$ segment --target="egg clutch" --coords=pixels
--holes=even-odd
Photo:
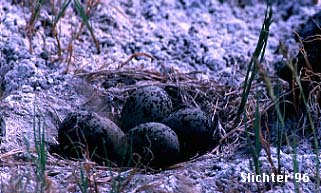
[[[66,158],[89,159],[103,165],[126,166],[138,167],[143,166],[148,166],[154,168],[164,168],[178,162],[183,161],[205,152],[215,144],[214,127],[212,123],[201,109],[194,107],[190,107],[174,108],[171,98],[163,88],[156,86],[142,86],[133,91],[126,101],[122,109],[119,126],[110,120],[95,113],[85,111],[71,112],[60,125],[58,131],[58,138],[59,146],[55,151]]]

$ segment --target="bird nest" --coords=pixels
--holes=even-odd
[[[257,100],[255,96],[255,92],[265,92],[264,85],[258,82],[254,82],[252,86],[253,90],[249,96],[247,105],[245,111],[247,118],[246,124],[237,119],[237,113],[242,96],[243,88],[239,86],[229,85],[223,85],[214,80],[200,80],[197,76],[202,72],[178,73],[170,73],[164,74],[156,71],[146,70],[129,69],[123,70],[118,69],[116,70],[103,70],[95,72],[77,74],[76,77],[80,78],[90,85],[94,87],[92,92],[89,96],[86,105],[93,106],[98,100],[105,104],[99,106],[96,112],[109,112],[109,118],[118,123],[122,107],[126,99],[132,91],[141,86],[154,85],[162,87],[168,92],[172,99],[174,106],[178,99],[182,106],[197,107],[203,110],[207,115],[215,124],[213,124],[216,136],[219,136],[218,146],[213,151],[221,154],[223,146],[234,146],[242,142],[246,125],[251,126],[254,120],[255,114],[255,108]],[[271,106],[271,101],[265,93],[259,99],[261,111],[266,111],[266,107]]]

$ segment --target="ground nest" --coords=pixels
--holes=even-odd
[[[247,122],[244,125],[237,114],[242,95],[242,88],[238,88],[219,84],[212,80],[208,80],[204,81],[197,79],[198,73],[164,75],[158,72],[144,70],[140,71],[127,69],[128,70],[117,70],[113,71],[105,70],[97,72],[77,74],[74,78],[80,78],[93,86],[95,90],[86,103],[83,108],[90,106],[97,101],[97,97],[102,99],[104,105],[99,105],[95,112],[112,120],[121,128],[127,137],[135,130],[141,130],[145,135],[149,135],[150,139],[140,139],[140,144],[141,148],[151,147],[150,149],[139,152],[139,159],[134,161],[134,165],[149,166],[167,167],[176,163],[192,159],[214,149],[214,151],[223,151],[225,145],[240,144],[246,138],[245,131],[246,127],[251,128],[255,120],[255,108],[258,101],[260,104],[259,112],[262,116],[262,127],[264,132],[268,132],[269,136],[265,136],[266,140],[275,139],[274,127],[277,119],[274,107],[275,103],[268,98],[265,94],[266,90],[265,85],[258,82],[254,82],[252,89],[256,94],[250,94],[245,112]],[[152,151],[153,136],[148,130],[157,130],[160,128],[172,131],[177,135],[180,145],[181,154],[171,154],[172,161],[165,164],[153,162],[150,159],[158,160],[152,156],[147,162],[142,154],[146,155],[146,151]],[[289,103],[290,105],[284,109],[288,111],[282,113],[289,117],[285,121],[290,123],[296,117],[290,114],[293,103],[287,96],[291,93],[287,88],[287,83],[272,80],[275,87],[278,86],[280,90],[278,97],[280,101],[280,105]],[[199,129],[191,136],[184,137],[185,127],[188,127],[188,120],[197,126],[190,126]],[[155,107],[148,106],[149,102],[154,103],[158,99],[152,97],[153,93],[160,92],[157,96],[165,100],[165,104],[155,105]],[[147,113],[138,103],[138,108],[134,98],[144,93],[147,88],[147,98],[137,99],[147,107]],[[160,126],[155,128],[140,123],[156,124],[152,122],[157,122]],[[202,127],[210,130],[203,135],[197,136],[201,131]],[[114,145],[119,149],[129,141],[123,141],[119,144]],[[201,126],[196,124],[200,119],[204,120]],[[262,93],[259,101],[257,98],[257,93]],[[308,102],[313,103],[313,97],[309,97]],[[156,112],[150,112],[150,108],[156,108]],[[167,156],[166,152],[163,154],[159,153],[160,157]],[[192,149],[198,145],[203,146],[198,149]],[[161,113],[166,106],[165,115]],[[114,158],[114,164],[120,161]],[[248,134],[252,135],[253,133],[250,129]],[[300,115],[305,116],[303,110]],[[122,157],[122,165],[124,162],[124,157]],[[302,128],[307,125],[301,125]],[[160,143],[155,140],[154,143]],[[147,119],[141,117],[148,117]]]
[[[230,86],[220,85],[211,80],[202,81],[197,78],[197,73],[164,75],[158,72],[145,70],[140,71],[128,69],[115,71],[105,70],[97,72],[76,74],[74,79],[79,79],[93,86],[93,92],[79,111],[96,118],[112,124],[112,133],[110,126],[102,125],[107,131],[94,136],[92,140],[82,133],[83,137],[71,141],[81,142],[83,147],[77,151],[83,153],[76,156],[67,153],[63,149],[71,140],[62,142],[62,146],[53,149],[52,154],[74,159],[76,158],[92,160],[103,166],[148,168],[152,170],[160,168],[166,168],[181,162],[192,160],[210,151],[219,153],[233,146],[241,145],[246,138],[245,130],[253,126],[255,119],[255,108],[258,102],[257,93],[262,93],[259,101],[263,136],[262,141],[274,143],[277,119],[274,107],[275,103],[264,94],[266,87],[255,81],[252,87],[256,94],[250,94],[245,110],[246,122],[244,125],[237,114],[242,95],[242,89]],[[303,107],[298,114],[293,115],[294,102],[289,97],[293,93],[287,89],[287,84],[275,80],[272,82],[281,89],[278,96],[282,110],[286,125],[284,135],[288,135],[291,128],[306,127],[306,123],[300,125],[292,121],[301,116],[306,117]],[[312,89],[308,102],[314,106],[318,104],[313,96],[317,96],[317,89]],[[197,132],[186,136],[185,127],[197,128]],[[82,127],[70,125],[66,128],[61,127],[58,129],[85,129]],[[98,146],[108,142],[104,154]],[[158,104],[158,97],[165,100],[165,104]],[[93,104],[97,106],[98,98],[100,103],[97,108],[91,109]],[[147,93],[146,98],[134,98]],[[107,138],[115,135],[118,141],[112,141],[116,138]],[[99,144],[101,137],[106,141]],[[203,127],[205,134],[197,135],[202,132]],[[252,131],[248,130],[250,135],[254,135]],[[315,77],[319,74],[311,72]],[[149,107],[149,103],[157,104]],[[155,107],[156,111],[148,111]],[[305,76],[302,80],[308,82]],[[83,123],[88,127],[88,121]],[[72,131],[79,135],[78,131]],[[115,151],[117,155],[110,153]],[[264,150],[268,152],[266,146]],[[133,121],[126,122],[128,119]]]
[[[90,73],[80,73],[75,75],[75,79],[81,79],[82,82],[93,86],[94,90],[84,105],[79,108],[79,112],[71,112],[59,126],[58,139],[59,145],[50,148],[52,152],[67,158],[85,158],[93,160],[102,165],[125,166],[141,166],[155,168],[162,168],[200,156],[232,138],[236,139],[238,134],[243,129],[232,129],[236,118],[237,107],[240,100],[241,90],[230,86],[220,85],[211,80],[202,81],[197,78],[198,73],[180,74],[163,74],[156,72],[144,70],[140,71],[128,69],[114,71],[106,70]],[[105,153],[100,147],[105,146]],[[117,156],[109,152],[117,152]],[[100,101],[99,106],[96,101]]]

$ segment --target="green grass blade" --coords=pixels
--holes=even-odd
[[[85,12],[82,6],[79,1],[80,0],[74,0],[76,10],[77,10],[80,15],[81,18],[84,23],[90,32],[91,33],[93,33],[93,30],[91,25],[90,25],[88,17]]]
[[[92,37],[96,47],[98,53],[100,53],[100,47],[98,42],[95,37],[92,26],[90,25],[88,17],[84,9],[80,3],[79,0],[74,0],[76,10],[78,11],[82,20],[88,29]]]
[[[71,2],[71,0],[65,0],[61,8],[55,18],[55,22],[53,23],[57,24],[60,19],[64,14],[67,8]]]
[[[46,183],[46,172],[47,158],[47,154],[45,140],[45,126],[44,121],[41,116],[37,112],[36,104],[34,104],[33,126],[33,130],[35,147],[37,156],[36,160],[35,158],[34,160],[36,168],[36,173],[37,179],[39,183],[37,187],[37,188],[41,188],[37,190],[40,192],[44,192],[45,191]]]
[[[293,155],[292,153],[293,161],[293,172],[294,174],[298,174],[299,172],[299,164],[297,158],[297,145],[298,147],[297,141],[297,137],[295,131],[293,131],[293,148],[292,146],[293,150]],[[299,193],[300,192],[299,188],[299,184],[297,180],[294,180],[295,188],[296,193]]]
[[[257,97],[256,107],[255,114],[254,126],[255,142],[255,146],[253,158],[254,161],[256,174],[258,175],[260,174],[259,159],[260,152],[261,148],[260,139],[260,120],[259,103],[259,98],[257,94]]]
[[[270,5],[268,4],[265,12],[265,16],[260,33],[256,48],[254,52],[248,67],[243,87],[243,92],[241,102],[237,113],[236,122],[238,122],[243,111],[245,107],[253,81],[257,72],[257,70],[254,64],[254,58],[259,58],[261,62],[263,60],[266,47],[269,33],[269,29],[272,22],[272,9]]]
[[[315,148],[316,160],[316,182],[317,180],[316,188],[316,192],[320,192],[320,177],[319,170],[320,166],[319,155],[319,144],[315,126],[314,127],[314,122],[311,114],[307,100],[304,94],[303,88],[301,82],[301,81],[297,73],[296,74],[297,70],[296,65],[294,65],[295,67],[293,73],[295,73],[295,78],[297,83],[299,87],[300,93],[302,97],[307,113],[308,119],[311,126],[312,131],[314,140],[313,140]]]
[[[88,191],[89,185],[87,176],[84,173],[83,167],[84,167],[83,165],[80,169],[80,182],[78,182],[78,186],[81,192],[83,193],[87,193]]]
[[[31,15],[30,21],[30,25],[34,25],[35,21],[38,19],[43,3],[44,5],[45,0],[37,0],[36,3],[34,11]]]
[[[292,63],[293,60],[288,57],[286,53],[284,54],[286,57],[288,62],[287,65],[291,71],[293,80],[295,81],[299,88],[300,95],[302,98],[304,106],[306,110],[307,117],[310,124],[313,136],[314,149],[316,157],[316,183],[316,192],[320,192],[320,176],[319,171],[320,167],[319,152],[319,143],[315,126],[310,110],[307,99],[304,92],[301,82],[300,76],[298,74],[297,67],[297,63]]]
[[[77,10],[80,15],[81,18],[85,24],[88,28],[90,30],[92,30],[91,25],[90,26],[88,18],[80,2],[78,1],[80,0],[74,0],[76,10]]]

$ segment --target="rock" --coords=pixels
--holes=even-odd
[[[304,39],[310,37],[311,37],[317,34],[321,34],[321,30],[319,26],[321,26],[321,12],[319,12],[310,17],[306,23],[302,25],[301,29],[298,34],[299,34],[300,37]]]
[[[321,41],[316,37],[321,35],[321,31],[320,27],[321,23],[321,12],[319,12],[312,17],[307,21],[299,32],[299,34],[300,38],[305,41],[303,41],[304,50],[305,50],[307,54],[307,58],[312,67],[312,71],[317,72],[321,72],[321,57],[319,53],[320,53],[321,49]],[[306,59],[300,51],[297,56],[298,60],[298,70],[301,70],[302,67],[307,67],[307,64]]]
[[[143,86],[145,87],[140,87],[135,90],[131,95],[126,101],[124,105],[121,114],[121,118],[122,128],[126,133],[130,129],[142,123],[157,121],[160,121],[167,116],[172,112],[172,104],[171,100],[166,92],[162,88],[155,86]]]
[[[301,28],[298,33],[299,37],[296,37],[297,42],[299,43],[302,41],[303,45],[302,45],[306,53],[306,56],[301,52],[298,53],[295,60],[291,63],[297,63],[297,71],[299,75],[303,67],[312,70],[313,72],[320,73],[321,71],[321,55],[319,54],[321,50],[321,41],[317,37],[321,35],[321,11],[310,18]],[[289,68],[281,62],[277,63],[282,65],[277,70],[280,71],[279,76],[283,79],[289,82],[290,86],[292,79],[292,74]]]
[[[304,96],[308,99],[312,93],[311,93],[314,89],[321,81],[320,75],[314,73],[321,73],[321,41],[317,37],[321,35],[321,31],[320,27],[321,23],[321,11],[310,18],[301,28],[298,33],[299,37],[296,37],[297,42],[300,43],[302,42],[301,49],[304,49],[305,53],[299,52],[296,57],[292,62],[293,64],[297,64],[297,73],[300,77],[303,90]],[[289,83],[289,88],[291,89],[298,84],[293,81],[292,73],[285,61],[280,61],[274,64],[277,71],[277,75],[281,78]],[[300,91],[296,88],[295,92],[292,92],[285,97],[294,104],[290,107],[295,109],[295,116],[300,116],[300,112],[303,112],[305,115],[305,106],[302,99],[300,95]],[[317,95],[318,103],[321,104],[320,94]],[[294,113],[288,110],[287,114],[292,114]]]
[[[125,145],[122,146],[122,153],[124,157],[129,157],[129,165],[133,165],[142,164],[152,167],[161,168],[168,166],[174,163],[177,159],[179,155],[180,150],[179,143],[176,133],[172,129],[165,125],[160,123],[152,122],[141,124],[133,128],[128,132],[123,140]]]
[[[197,108],[184,108],[186,109],[181,109],[173,113],[161,122],[173,129],[177,135],[180,142],[181,152],[184,158],[189,158],[199,152],[203,151],[207,149],[211,146],[212,132],[209,120],[203,111]]]
[[[59,144],[64,156],[68,158],[84,158],[85,155],[93,158],[91,159],[101,164],[105,164],[109,161],[113,161],[117,159],[116,157],[115,148],[120,139],[125,135],[120,128],[113,122],[106,118],[101,117],[96,114],[82,111],[80,112],[74,112],[67,115],[67,116],[61,124],[58,131],[58,140]]]
[[[41,58],[45,60],[49,60],[50,56],[49,57],[49,53],[45,52],[41,52],[40,55]]]
[[[321,83],[321,77],[317,73],[321,73],[321,42],[319,38],[318,38],[321,34],[321,12],[319,12],[311,17],[301,28],[298,33],[299,37],[296,37],[297,42],[302,43],[301,47],[305,52],[303,53],[300,51],[292,62],[293,64],[297,64],[297,73],[300,77],[304,95],[307,99],[313,94],[317,94],[318,102],[321,105],[321,100],[320,93],[310,93]],[[277,75],[284,80],[288,82],[291,89],[297,84],[292,79],[292,74],[291,70],[287,66],[285,61],[279,61],[274,65],[277,71]],[[292,94],[287,95],[288,100],[292,102],[294,107],[291,107],[296,109],[296,116],[300,115],[299,111],[305,112],[305,106],[303,102],[302,98],[298,89]]]
[[[4,138],[6,134],[6,125],[4,120],[3,117],[2,113],[0,113],[0,144],[2,142],[2,138]]]

